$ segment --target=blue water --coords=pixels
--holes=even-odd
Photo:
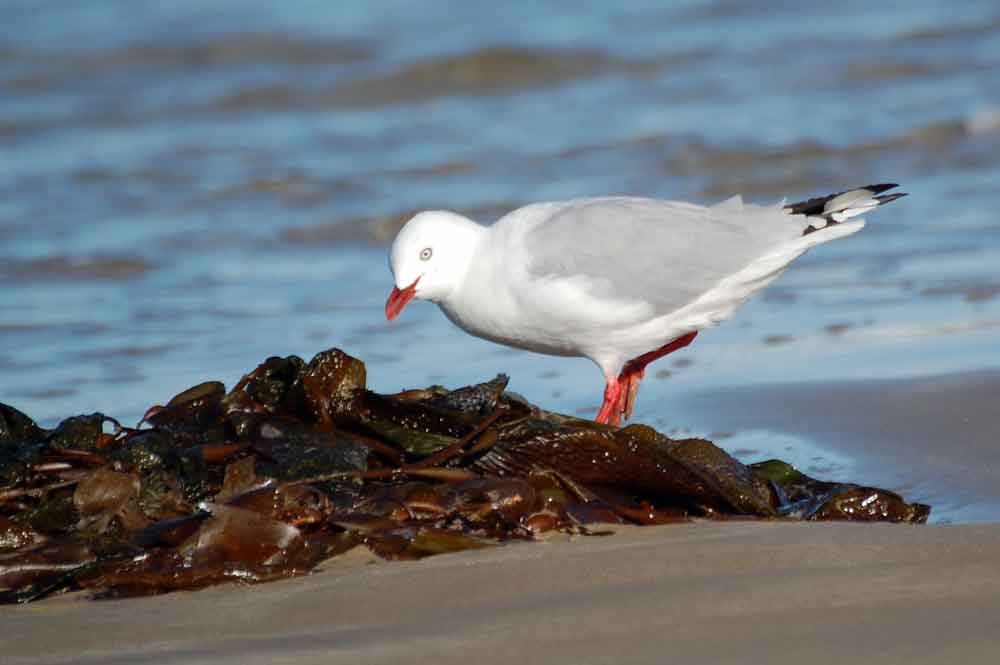
[[[667,428],[685,420],[671,398],[704,388],[786,381],[893,378],[1000,367],[1000,195],[1000,9],[995,2],[846,2],[819,8],[788,2],[511,3],[107,1],[98,3],[7,0],[0,26],[0,397],[48,426],[70,414],[100,410],[129,421],[190,385],[214,377],[231,384],[268,355],[311,354],[336,345],[367,361],[372,388],[391,390],[437,382],[455,386],[509,372],[512,388],[550,409],[592,414],[601,399],[601,374],[587,361],[534,356],[476,341],[453,328],[432,305],[414,304],[392,325],[381,312],[390,283],[384,251],[396,217],[420,208],[455,208],[490,220],[519,204],[540,199],[623,193],[711,202],[739,192],[756,201],[804,198],[870,182],[899,181],[911,196],[876,212],[864,233],[816,250],[724,326],[702,334],[694,346],[650,371],[635,416]]]

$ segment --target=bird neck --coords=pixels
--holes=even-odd
[[[451,287],[429,299],[441,305],[455,299],[462,290],[473,267],[482,260],[482,250],[488,243],[490,229],[468,219],[456,220],[449,232],[449,244],[462,251],[455,252],[452,264],[448,269],[447,284]]]

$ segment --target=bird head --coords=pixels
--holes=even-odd
[[[473,256],[477,240],[485,229],[466,217],[446,211],[426,211],[418,214],[409,220],[398,233],[389,252],[389,265],[395,284],[386,302],[385,311],[387,319],[393,320],[413,298],[440,302],[448,297],[461,282]]]

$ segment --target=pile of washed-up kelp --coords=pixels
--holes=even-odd
[[[924,522],[930,509],[880,489],[815,480],[776,460],[745,466],[705,439],[672,440],[644,425],[615,428],[540,410],[505,390],[506,377],[452,391],[434,387],[386,396],[366,390],[364,363],[336,349],[318,354],[308,365],[298,357],[269,358],[228,392],[218,381],[201,384],[150,410],[135,429],[100,414],[72,417],[51,431],[40,428],[23,413],[0,403],[0,601],[25,602],[62,590],[89,589],[101,596],[142,594],[200,587],[226,581],[262,581],[306,573],[323,561],[362,544],[385,559],[408,559],[532,538],[541,532],[601,533],[603,523],[662,524],[691,519],[741,517],[818,520],[834,519]]]

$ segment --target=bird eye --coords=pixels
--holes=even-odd
[[[426,261],[430,259],[432,255],[432,249],[429,247],[422,249],[419,256],[422,261]]]

